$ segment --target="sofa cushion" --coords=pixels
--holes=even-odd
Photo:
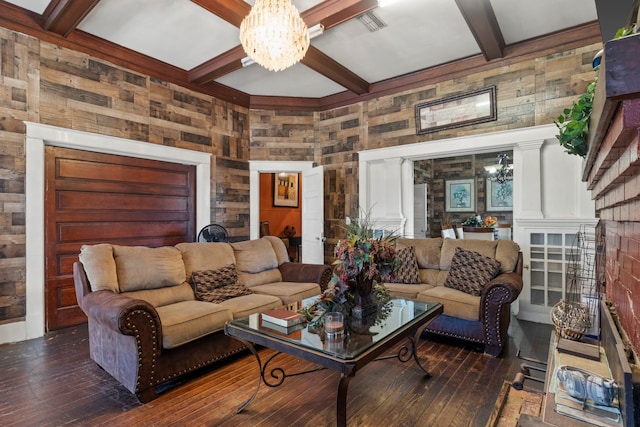
[[[282,239],[278,237],[274,236],[264,236],[263,238],[271,243],[274,252],[276,256],[278,265],[285,263],[290,261],[288,252],[286,247]]]
[[[230,311],[235,319],[248,316],[251,314],[257,313],[271,309],[280,308],[284,305],[278,297],[269,295],[252,293],[252,294],[236,297],[220,303],[219,305]]]
[[[474,251],[467,250],[457,247],[455,250],[455,254],[452,260],[449,272],[444,284],[445,287],[452,288],[476,296],[480,296],[483,288],[489,281],[495,277],[500,268],[500,263],[496,260]]]
[[[268,270],[258,273],[253,274],[249,273],[243,273],[239,272],[238,277],[238,282],[250,288],[261,285],[266,284],[278,282],[282,282],[282,275],[279,269],[275,267],[275,269]]]
[[[200,300],[216,303],[219,303],[232,298],[250,294],[253,292],[245,286],[239,283],[235,265],[231,264],[215,270],[195,271],[192,272],[192,281],[194,285],[195,293],[196,297]]]
[[[443,314],[450,316],[472,321],[480,321],[480,303],[481,297],[468,294],[461,291],[441,286],[436,286],[419,293],[415,299],[426,302],[433,301],[441,303],[444,308]]]
[[[262,238],[253,240],[231,243],[231,245],[234,251],[236,268],[239,273],[249,273],[253,274],[262,272],[267,270],[276,269],[278,266],[278,261],[271,242],[267,239]]]
[[[405,248],[413,245],[419,269],[440,269],[440,262],[441,250],[443,243],[443,238],[413,239],[400,239],[397,239],[396,244],[397,249]]]
[[[499,241],[490,241],[471,239],[444,239],[441,252],[439,270],[450,270],[451,261],[455,253],[455,249],[458,247],[477,252],[485,256],[495,259],[497,245]]]
[[[146,301],[156,308],[159,307],[183,301],[195,300],[195,297],[193,289],[189,283],[183,282],[181,285],[155,289],[144,290],[124,292],[122,294],[135,299],[140,299]]]
[[[500,272],[503,273],[510,272],[514,272],[517,264],[519,255],[520,249],[519,245],[515,242],[510,240],[499,240],[496,249],[496,253],[495,258],[499,261],[501,265]]]
[[[433,287],[433,285],[423,283],[415,284],[389,283],[384,284],[392,296],[404,298],[415,299],[418,293]]]
[[[219,305],[201,301],[194,300],[192,301],[185,301],[160,307],[156,309],[160,318],[162,326],[162,336],[163,348],[168,349],[174,348],[209,334],[223,329],[226,322],[233,319],[231,312]]]
[[[118,293],[119,291],[115,260],[113,254],[113,247],[109,244],[98,244],[96,245],[83,245],[79,255],[79,259],[83,266],[87,275],[90,285],[92,291],[107,290]]]
[[[152,248],[140,246],[125,246],[113,245],[114,258],[116,263],[119,288],[121,292],[148,289],[153,289],[179,285],[186,281],[186,277],[184,265],[180,251],[174,247],[162,247]]]
[[[285,305],[318,295],[321,293],[320,286],[316,283],[292,282],[275,282],[251,287],[251,290],[256,293],[270,295],[278,297]]]
[[[384,282],[391,283],[418,284],[420,283],[419,271],[415,253],[413,246],[410,246],[397,250],[397,258],[400,259],[401,263],[397,271],[388,275]]]
[[[235,264],[235,259],[233,249],[229,243],[219,242],[198,242],[196,243],[180,243],[175,246],[181,252],[185,268],[186,277],[191,280],[193,270],[194,271],[214,270],[231,264]]]

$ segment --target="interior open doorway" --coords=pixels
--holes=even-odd
[[[302,262],[320,264],[324,263],[324,232],[323,228],[324,218],[322,181],[323,181],[322,167],[314,167],[313,162],[279,161],[250,161],[250,239],[259,238],[260,232],[260,173],[302,173],[302,182],[300,202],[302,203]]]

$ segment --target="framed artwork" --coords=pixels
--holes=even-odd
[[[486,181],[486,211],[513,211],[513,181],[510,180],[503,183],[495,182],[488,179]]]
[[[471,178],[472,179],[448,180],[445,183],[445,193],[446,203],[445,210],[448,212],[475,212],[475,179]]]
[[[298,198],[298,187],[299,183],[298,178],[298,173],[278,173],[273,175],[274,177],[274,183],[273,206],[276,207],[290,207],[297,208],[299,203]]]
[[[415,106],[416,133],[419,135],[447,129],[496,120],[497,119],[496,96],[496,86],[491,86],[479,90],[423,103]]]

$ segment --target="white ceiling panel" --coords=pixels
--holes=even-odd
[[[450,0],[403,0],[382,8],[376,8],[373,12],[388,25],[380,30],[372,32],[361,22],[355,19],[340,25],[313,40],[312,44],[341,64],[345,66],[369,82],[375,82],[479,53],[479,48],[454,1]]]
[[[595,0],[508,0],[490,0],[506,44],[511,44],[595,20],[597,19]]]
[[[357,17],[328,30],[312,40],[312,45],[326,55],[369,83],[374,83],[472,56],[481,53],[478,45],[454,0],[397,0],[386,6],[372,10],[387,26],[372,33]],[[239,29],[189,0],[101,0],[78,26],[78,29],[187,71],[218,56],[239,45]],[[594,0],[489,0],[507,45],[531,39],[598,19]],[[281,72],[271,72],[256,64],[237,70],[218,78],[217,82],[250,95],[320,98],[345,91],[344,87],[319,73],[336,71],[330,63],[320,65],[317,72],[301,63]],[[9,0],[14,4],[32,12],[42,14],[51,0]],[[323,0],[292,0],[301,13],[323,2]],[[224,69],[233,69],[238,63],[220,61],[216,64]],[[336,1],[328,10],[334,10],[341,3]],[[252,6],[255,0],[244,0]]]
[[[344,91],[346,89],[300,63],[279,72],[271,72],[256,64],[248,66],[225,76],[215,81],[253,95],[262,95],[267,96],[277,94],[277,96],[309,97],[316,98],[325,96]]]
[[[188,70],[236,46],[239,42],[239,29],[188,0],[102,0],[87,16],[77,28],[89,33],[184,69]]]

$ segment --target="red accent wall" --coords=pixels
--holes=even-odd
[[[301,210],[302,206],[301,201],[302,181],[299,173],[298,199],[299,201],[298,208],[280,207],[273,207],[274,178],[274,174],[270,173],[260,173],[260,222],[269,221],[271,234],[277,236],[281,236],[286,225],[294,225],[296,232],[296,236],[301,236],[301,219],[302,215]]]

